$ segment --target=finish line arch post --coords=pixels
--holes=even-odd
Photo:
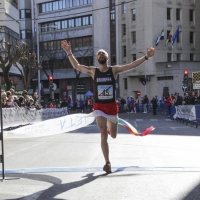
[[[0,159],[0,163],[2,163],[2,178],[4,181],[5,177],[4,162],[4,148],[3,133],[3,124],[2,109],[2,104],[0,101],[0,114],[1,122],[0,120],[1,126],[0,138],[1,144],[1,150]],[[1,94],[1,77],[0,80],[0,99],[2,99]]]

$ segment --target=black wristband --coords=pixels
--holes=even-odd
[[[144,56],[145,60],[148,60],[148,57],[146,55]]]
[[[68,57],[72,55],[72,53],[66,55],[68,56]]]

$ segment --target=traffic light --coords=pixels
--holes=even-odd
[[[183,81],[186,85],[188,82],[188,70],[184,70],[184,74]]]
[[[49,81],[49,88],[52,89],[54,87],[53,82],[53,76],[50,76],[48,77]]]

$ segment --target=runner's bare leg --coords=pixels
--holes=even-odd
[[[109,146],[107,141],[108,137],[107,128],[109,128],[110,134],[112,138],[116,138],[117,134],[117,130],[118,128],[117,124],[114,123],[106,119],[105,117],[100,116],[96,118],[96,121],[101,133],[101,146],[104,157],[106,162],[110,162],[109,157]]]
[[[110,132],[110,135],[113,139],[117,137],[118,125],[114,123],[109,120],[107,120],[107,125]]]
[[[101,133],[101,146],[104,157],[106,162],[110,162],[109,159],[109,148],[107,140],[108,139],[107,128],[107,119],[105,117],[99,116],[97,118],[96,116],[96,121]]]

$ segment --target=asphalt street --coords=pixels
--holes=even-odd
[[[150,126],[154,126],[155,130],[148,136],[142,137],[132,135],[123,127],[119,126],[119,133],[116,139],[109,137],[110,153],[110,158],[112,166],[112,173],[107,175],[102,170],[104,161],[100,146],[100,136],[98,128],[95,122],[83,128],[67,133],[45,137],[20,139],[10,139],[6,138],[4,141],[5,163],[5,179],[0,181],[0,200],[16,199],[27,200],[49,200],[53,199],[60,200],[102,200],[106,199],[111,200],[200,200],[200,163],[199,159],[200,145],[200,129],[195,127],[174,121],[161,114],[154,116],[150,113],[138,113],[134,114],[120,113],[119,117],[123,118],[133,125],[137,130],[142,131]]]

